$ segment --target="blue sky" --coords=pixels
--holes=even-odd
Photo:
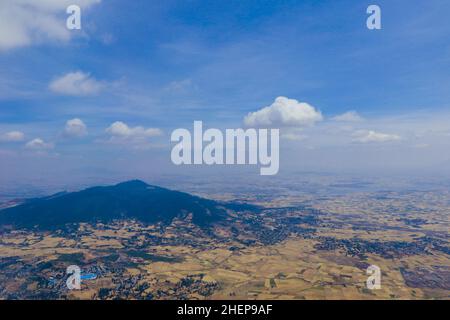
[[[163,167],[170,172],[170,132],[177,127],[191,127],[194,120],[200,120],[212,127],[233,128],[242,126],[245,115],[271,105],[279,95],[307,103],[323,115],[323,120],[312,125],[285,128],[283,151],[295,160],[285,168],[331,170],[381,170],[385,167],[415,171],[449,162],[450,109],[450,21],[447,17],[450,5],[447,0],[413,1],[113,1],[88,0],[56,1],[6,0],[0,7],[0,138],[0,161],[6,181],[27,177],[42,178],[49,168],[57,167],[61,177],[92,173],[112,175],[130,171],[138,175]],[[82,9],[82,29],[70,31],[65,28],[66,6],[78,3]],[[379,4],[382,14],[382,30],[366,29],[366,8],[371,4]],[[112,131],[107,129],[117,120],[127,125],[133,138],[111,140]],[[85,127],[71,133],[64,128],[70,119],[80,119]],[[23,136],[13,136],[11,132],[21,132]]]

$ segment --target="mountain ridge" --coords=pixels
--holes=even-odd
[[[146,223],[154,223],[158,222],[169,223],[175,218],[185,216],[190,213],[192,214],[192,222],[200,226],[206,226],[224,220],[227,216],[226,206],[216,201],[148,184],[140,180],[131,180],[111,186],[96,186],[74,192],[60,192],[46,197],[29,199],[18,205],[0,210],[0,226],[9,226],[17,228],[34,228],[50,230],[61,228],[68,224],[86,222],[108,222],[118,219],[134,219]]]

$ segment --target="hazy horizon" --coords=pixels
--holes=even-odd
[[[389,177],[394,175],[439,179],[450,177],[450,110],[449,46],[445,39],[450,36],[449,22],[445,15],[448,1],[435,0],[411,6],[409,1],[378,1],[382,11],[382,30],[367,30],[367,3],[323,1],[319,4],[314,1],[266,1],[262,6],[257,0],[238,4],[169,1],[163,3],[137,1],[132,3],[86,0],[80,2],[82,17],[81,30],[67,30],[65,8],[71,1],[20,2],[6,1],[1,3],[0,23],[0,38],[0,183],[6,188],[15,184],[88,185],[130,177],[159,179],[165,175],[227,175],[236,173],[251,177],[258,174],[256,167],[176,166],[171,162],[171,132],[178,128],[192,129],[194,120],[202,120],[206,128],[236,128],[263,127],[280,129],[280,176],[306,171],[361,176]],[[31,15],[45,22],[37,28],[27,19]]]

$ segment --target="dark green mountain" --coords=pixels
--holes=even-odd
[[[225,219],[226,211],[223,205],[215,201],[202,198],[185,193],[150,185],[138,180],[134,180],[112,186],[94,187],[77,192],[65,193],[59,193],[52,196],[27,200],[23,203],[14,207],[4,209],[0,211],[0,226],[10,226],[16,228],[35,228],[47,230],[57,229],[71,223],[90,222],[107,222],[117,219],[134,219],[146,223],[153,223],[158,222],[169,223],[176,217],[182,217],[189,213],[193,215],[192,222],[200,226],[204,226]]]

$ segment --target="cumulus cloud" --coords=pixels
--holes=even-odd
[[[87,135],[87,127],[84,122],[81,119],[77,118],[73,118],[75,119],[68,120],[66,123],[64,131],[64,136],[69,137],[82,137],[86,135]]]
[[[115,136],[130,137],[150,137],[157,136],[162,134],[161,130],[157,128],[146,128],[139,126],[134,127],[130,127],[126,124],[120,121],[117,121],[112,124],[107,130],[110,134]]]
[[[24,140],[25,136],[23,132],[19,131],[9,131],[11,132],[4,133],[4,134],[0,136],[0,141],[7,142],[19,142]]]
[[[353,141],[361,143],[381,142],[385,142],[396,141],[401,140],[401,137],[397,135],[378,132],[370,130],[358,130],[353,134],[354,138]]]
[[[37,138],[28,142],[25,146],[27,149],[40,151],[45,150],[51,149],[53,148],[53,144],[52,143],[48,143],[41,139],[41,138]]]
[[[71,39],[72,33],[66,27],[66,8],[70,5],[75,4],[84,9],[101,2],[101,0],[4,0],[0,0],[0,50],[7,50],[30,45],[47,41],[67,41]]]
[[[333,120],[341,122],[359,122],[364,120],[364,118],[359,115],[356,111],[349,111],[342,114],[336,116],[332,118]]]
[[[317,122],[323,120],[322,113],[307,103],[297,101],[297,100],[284,97],[277,97],[272,104],[257,111],[249,113],[244,119],[245,125],[249,127],[301,127],[314,125]]]
[[[50,83],[49,87],[52,91],[60,94],[78,96],[92,95],[98,93],[103,89],[105,84],[93,78],[89,73],[85,73],[80,71],[70,72],[60,77],[55,79]]]
[[[107,128],[106,132],[111,135],[110,142],[122,143],[123,142],[135,144],[145,143],[148,138],[162,135],[162,131],[157,128],[145,128],[141,126],[130,127],[125,123],[120,121],[116,121]]]

